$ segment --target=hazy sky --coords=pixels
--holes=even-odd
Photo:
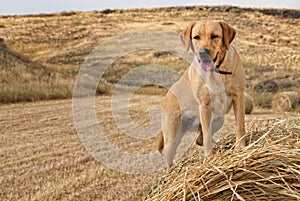
[[[114,9],[115,8],[130,8],[153,7],[167,6],[186,5],[234,5],[248,7],[263,7],[286,8],[300,8],[300,0],[232,0],[228,1],[216,0],[153,0],[84,0],[18,0],[0,0],[0,14],[29,14],[55,12],[68,11],[72,10],[77,11],[83,11],[102,10],[108,8]]]

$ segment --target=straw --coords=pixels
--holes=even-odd
[[[175,165],[168,174],[159,179],[156,186],[150,191],[145,200],[229,200],[300,200],[300,132],[300,117],[283,120],[276,119],[265,121],[256,120],[249,124],[246,140],[248,143],[251,136],[251,143],[243,150],[238,152],[231,148],[235,143],[235,135],[230,135],[220,141],[214,149],[214,154],[206,158],[204,162],[199,159],[200,157],[196,154],[182,160]]]

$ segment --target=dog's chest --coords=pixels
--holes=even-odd
[[[232,103],[232,97],[225,91],[227,91],[223,81],[219,75],[215,73],[211,73],[206,76],[202,76],[202,79],[204,83],[206,89],[205,91],[209,93],[213,111],[213,115],[217,117],[224,116],[230,110]]]
[[[231,107],[232,103],[232,97],[226,92],[228,87],[230,89],[230,85],[226,84],[226,85],[223,83],[231,83],[226,80],[227,77],[223,77],[218,74],[214,72],[202,72],[197,70],[195,62],[194,64],[190,66],[189,73],[189,78],[192,84],[196,83],[193,88],[195,96],[199,101],[203,100],[205,96],[209,96],[211,101],[214,116],[223,116],[228,112]]]

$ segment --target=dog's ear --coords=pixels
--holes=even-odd
[[[236,34],[236,33],[235,29],[230,26],[226,23],[222,21],[220,21],[219,24],[221,25],[223,32],[223,42],[226,49],[228,50],[231,42],[232,42]]]
[[[185,31],[182,32],[180,38],[181,36],[181,40],[185,47],[186,47],[186,51],[188,51],[190,49],[191,45],[192,34],[192,30],[194,26],[197,23],[193,22],[192,22]]]

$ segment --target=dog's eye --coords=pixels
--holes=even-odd
[[[198,35],[196,36],[194,36],[193,39],[198,40],[200,39],[200,36]]]
[[[218,38],[218,35],[213,35],[212,34],[211,39],[215,39]]]

